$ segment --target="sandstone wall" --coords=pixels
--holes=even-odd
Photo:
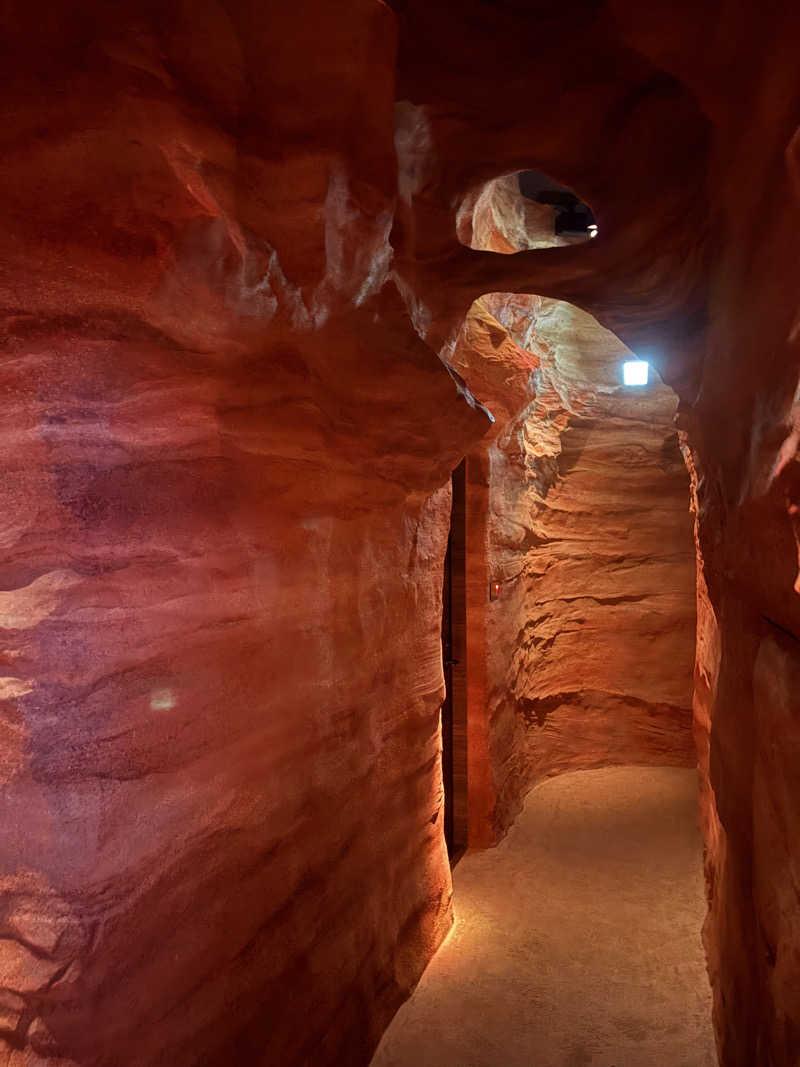
[[[451,345],[456,307],[487,293],[531,293],[570,301],[592,314],[636,352],[646,351],[680,399],[679,418],[693,457],[699,580],[695,724],[703,771],[702,815],[708,848],[709,919],[706,932],[721,1061],[727,1067],[791,1067],[800,1055],[800,961],[797,826],[800,790],[795,768],[798,734],[794,677],[800,628],[795,578],[797,563],[797,433],[790,416],[800,368],[798,313],[798,129],[800,125],[800,11],[784,4],[757,10],[743,0],[703,4],[576,4],[569,31],[555,5],[537,4],[527,14],[514,2],[493,5],[491,17],[474,13],[457,28],[441,4],[407,4],[408,29],[401,52],[401,91],[413,100],[439,158],[434,181],[420,191],[411,275],[431,283],[435,271],[448,275],[447,291],[427,290],[432,304],[430,336]],[[587,246],[535,249],[508,255],[477,251],[453,240],[451,213],[490,178],[534,166],[575,189],[593,207],[601,236]],[[447,37],[447,52],[428,44]]]
[[[440,633],[442,566],[449,516],[449,471],[488,424],[417,335],[390,272],[389,234],[397,185],[391,131],[394,14],[378,3],[301,8],[200,5],[6,6],[0,252],[3,308],[0,623],[3,639],[0,691],[0,1062],[8,1067],[364,1064],[396,1005],[410,990],[450,923],[450,875],[443,841],[438,719],[442,688]],[[305,55],[306,74],[299,77],[289,40]]]
[[[497,428],[485,441],[488,507],[484,552],[486,576],[479,607],[485,614],[486,699],[493,779],[493,833],[506,829],[528,788],[543,777],[567,770],[619,763],[696,765],[691,708],[695,636],[695,566],[687,475],[673,421],[677,399],[670,389],[653,380],[644,390],[621,388],[621,361],[634,357],[615,337],[580,310],[557,301],[494,294],[473,305],[453,357],[454,365],[498,418]],[[502,582],[499,600],[488,602],[488,581]],[[516,398],[504,400],[501,383],[518,382]]]
[[[711,910],[707,933],[724,1067],[794,1067],[800,1046],[798,895],[797,547],[787,506],[798,499],[790,411],[800,370],[797,248],[800,13],[791,5],[601,2],[449,5],[440,0],[250,5],[244,0],[155,3],[4,5],[0,260],[3,310],[2,709],[2,1048],[12,1067],[260,1063],[363,1064],[392,1008],[417,977],[449,921],[449,881],[441,833],[437,722],[441,685],[438,619],[449,471],[487,430],[486,417],[433,354],[451,356],[468,307],[485,293],[528,293],[575,303],[655,364],[683,402],[679,414],[692,452],[701,574],[696,720],[704,767]],[[535,165],[591,202],[601,233],[591,244],[496,255],[458,242],[459,208],[489,179]]]

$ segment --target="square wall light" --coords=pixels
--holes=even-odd
[[[623,381],[626,386],[642,386],[648,384],[648,373],[649,367],[647,362],[637,360],[623,362]]]

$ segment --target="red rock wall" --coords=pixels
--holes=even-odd
[[[724,1067],[795,1067],[800,1047],[797,812],[797,545],[787,504],[796,501],[794,453],[772,484],[800,371],[797,249],[800,14],[795,6],[575,0],[573,4],[354,0],[343,4],[7,3],[1,16],[5,110],[0,158],[0,283],[5,314],[2,496],[3,764],[0,1036],[9,1065],[363,1063],[391,1010],[419,973],[447,924],[449,881],[442,843],[436,721],[441,687],[438,611],[449,471],[487,427],[432,353],[452,350],[470,303],[485,293],[529,293],[573,302],[655,363],[682,400],[681,418],[693,455],[701,581],[696,723],[704,763],[711,908],[707,937]],[[495,255],[458,242],[459,208],[489,179],[536,165],[591,202],[601,233],[590,245]]]
[[[681,52],[672,33],[654,40],[665,23],[663,12],[647,27],[638,19],[631,37],[673,69],[681,70],[714,121],[715,137],[709,180],[716,201],[713,217],[715,248],[702,375],[695,391],[686,393],[682,419],[694,456],[699,570],[697,675],[695,692],[696,730],[705,770],[703,800],[710,909],[705,935],[715,999],[715,1022],[723,1067],[788,1067],[800,1061],[800,809],[798,694],[800,607],[795,581],[797,556],[791,509],[799,498],[791,407],[800,371],[800,202],[797,179],[800,78],[796,58],[800,37],[800,11],[778,5],[757,16],[748,5],[732,3],[706,17],[703,37],[714,42],[714,62],[699,63]],[[763,209],[767,200],[782,203],[780,217]],[[747,56],[747,69],[731,79],[728,75]]]
[[[566,11],[544,3],[527,10],[511,2],[492,6],[491,18],[472,11],[460,28],[438,3],[415,4],[401,55],[402,89],[424,111],[430,141],[438,150],[437,180],[417,194],[425,227],[415,232],[415,277],[447,272],[448,290],[436,294],[431,333],[451,344],[455,307],[485,293],[533,293],[567,300],[592,313],[635,351],[646,350],[681,400],[680,419],[694,458],[699,572],[696,731],[704,774],[702,811],[708,845],[709,919],[706,932],[721,1060],[725,1067],[794,1067],[800,1054],[800,955],[797,832],[800,791],[796,770],[797,569],[796,462],[790,410],[800,370],[798,148],[800,120],[800,12],[791,4],[757,9],[742,0],[697,5],[616,1],[607,5],[580,3]],[[601,235],[588,246],[500,255],[457,246],[447,226],[448,205],[465,202],[486,179],[533,166],[570,185],[592,204]],[[428,44],[448,38],[447,51]]]
[[[489,421],[466,402],[434,353],[420,341],[389,270],[395,180],[391,122],[394,15],[380,4],[251,10],[248,5],[102,5],[42,13],[22,4],[5,9],[7,119],[2,132],[3,442],[0,615],[3,634],[0,853],[0,1063],[23,1065],[364,1064],[392,1012],[412,986],[450,923],[450,877],[442,835],[438,718],[442,689],[440,630],[442,567],[449,516],[449,471]],[[302,78],[286,40],[306,55]]]
[[[761,27],[755,43],[760,79],[748,82],[749,106],[760,119],[747,131],[725,122],[720,132],[720,152],[735,162],[723,180],[717,169],[725,241],[710,302],[710,325],[702,380],[696,401],[682,415],[694,457],[699,571],[697,671],[695,693],[696,729],[704,772],[703,804],[710,908],[705,937],[715,995],[715,1016],[721,1064],[737,1067],[758,1063],[788,1067],[800,1060],[800,735],[798,675],[800,668],[800,602],[798,598],[796,506],[799,498],[796,421],[792,409],[800,368],[800,279],[797,240],[800,229],[800,199],[791,183],[800,118],[800,94],[796,64],[790,75],[787,48],[800,42],[800,21]],[[776,196],[784,206],[782,220],[767,217],[757,203],[759,196]]]
[[[482,708],[487,716],[493,781],[492,832],[501,834],[516,814],[526,791],[541,778],[567,770],[621,763],[696,765],[691,706],[695,635],[695,566],[687,475],[673,421],[678,398],[658,381],[641,390],[621,388],[621,362],[633,355],[588,315],[560,302],[495,294],[473,305],[452,362],[499,420],[486,443],[488,518],[485,527],[485,575],[472,612],[484,612],[485,646],[468,661],[471,675],[482,652],[487,679]],[[500,599],[488,602],[488,581],[501,581]]]

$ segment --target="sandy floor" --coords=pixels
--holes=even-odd
[[[627,767],[571,773],[545,782],[529,794],[524,811],[500,847],[465,857],[455,870],[456,925],[415,992],[394,1019],[373,1060],[373,1067],[710,1067],[717,1063],[710,1022],[710,998],[699,934],[704,915],[701,844],[696,826],[696,776],[681,769]]]

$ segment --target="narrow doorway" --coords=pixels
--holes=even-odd
[[[445,698],[441,709],[442,765],[444,796],[444,829],[450,863],[454,866],[465,850],[467,841],[467,745],[466,712],[466,513],[465,506],[466,460],[462,461],[452,473],[452,500],[450,530],[444,568],[442,624],[442,650],[445,686]]]

